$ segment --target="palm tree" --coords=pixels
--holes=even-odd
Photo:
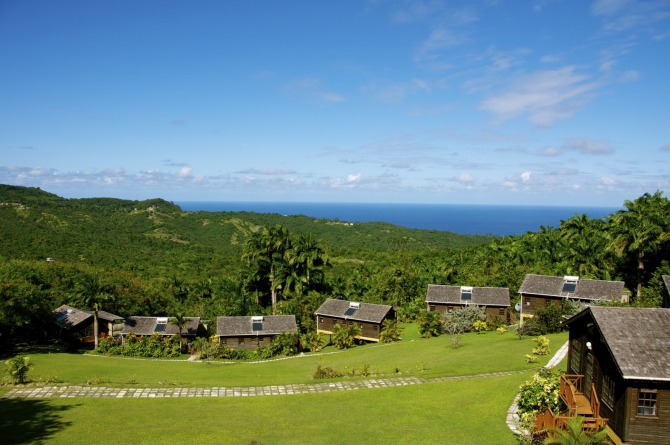
[[[263,230],[252,234],[246,243],[243,259],[252,260],[256,261],[258,271],[257,275],[262,275],[268,280],[271,296],[273,311],[273,315],[276,311],[278,291],[282,288],[284,274],[282,270],[286,250],[290,248],[290,235],[288,230],[284,227],[280,225],[272,226],[268,225]]]
[[[170,318],[169,323],[172,325],[176,326],[179,330],[179,336],[180,346],[181,344],[182,332],[188,324],[188,320],[184,316],[182,312],[178,312],[175,316]]]
[[[94,317],[94,331],[95,349],[97,349],[99,342],[98,313],[102,308],[105,303],[113,301],[114,297],[112,293],[114,287],[101,281],[97,271],[92,275],[86,275],[78,284],[78,290],[77,295],[78,299],[84,306],[92,309]]]
[[[625,200],[624,205],[627,209],[618,211],[609,219],[609,230],[611,238],[610,246],[618,256],[623,257],[628,252],[634,253],[637,261],[637,298],[641,298],[642,282],[642,272],[644,268],[645,255],[654,253],[663,242],[670,240],[670,202],[662,196],[662,192],[658,191],[653,196],[647,193],[634,201]]]
[[[309,288],[312,278],[323,278],[323,267],[331,266],[328,255],[320,241],[314,239],[312,233],[308,231],[307,235],[299,233],[293,240],[290,248],[286,250],[286,258],[290,266],[298,266],[304,274],[306,284]]]
[[[587,432],[583,428],[584,417],[578,416],[565,421],[566,430],[556,428],[553,433],[556,435],[547,437],[544,442],[545,445],[587,445],[608,444],[612,443],[607,436],[607,431],[603,429],[597,432]]]

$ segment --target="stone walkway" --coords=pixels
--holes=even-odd
[[[168,388],[119,388],[76,386],[42,386],[23,388],[15,388],[4,395],[2,399],[31,398],[152,398],[195,397],[240,397],[271,396],[301,394],[310,394],[404,386],[437,382],[496,377],[527,373],[529,370],[523,370],[463,376],[443,377],[427,379],[415,377],[403,377],[307,384],[247,387]]]
[[[516,435],[528,434],[528,431],[520,431],[517,427],[519,421],[518,408],[517,403],[520,396],[521,395],[517,394],[508,410],[506,422],[511,431]],[[561,362],[568,352],[568,341],[566,341],[547,364],[544,367],[548,369],[553,368]]]

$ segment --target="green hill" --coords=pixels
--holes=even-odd
[[[303,215],[291,216],[245,212],[184,212],[177,205],[161,199],[138,201],[107,198],[67,199],[35,188],[0,185],[0,256],[9,259],[16,258],[43,260],[48,257],[69,262],[82,262],[102,266],[141,268],[149,264],[173,267],[182,262],[213,261],[219,258],[239,257],[248,234],[267,224],[282,224],[292,232],[312,232],[315,238],[323,240],[331,251],[340,252],[355,250],[383,251],[400,247],[416,251],[439,250],[481,245],[489,242],[493,237],[462,235],[443,231],[410,229],[390,224],[378,222],[346,225],[338,221],[311,218]]]

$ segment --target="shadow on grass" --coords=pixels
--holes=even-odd
[[[5,399],[0,401],[0,441],[4,444],[17,444],[40,443],[56,433],[70,426],[72,422],[67,422],[62,419],[61,413],[77,406],[76,405],[62,406],[56,406],[48,401],[41,400]]]

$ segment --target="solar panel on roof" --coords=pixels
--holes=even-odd
[[[68,316],[67,312],[66,314],[63,314],[57,317],[57,321],[61,321],[68,317]]]
[[[472,292],[462,292],[461,295],[461,299],[464,300],[471,300],[472,298]]]
[[[565,282],[563,285],[562,292],[571,292],[569,293],[575,292],[577,283]]]
[[[167,324],[157,324],[155,328],[154,332],[164,332],[166,328]]]
[[[354,314],[357,310],[357,308],[351,307],[347,309],[344,314],[346,316],[350,316]]]
[[[262,331],[263,329],[263,323],[261,322],[256,322],[252,323],[252,330],[255,331]]]

